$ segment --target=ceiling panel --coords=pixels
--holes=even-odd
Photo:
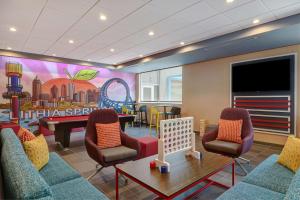
[[[98,0],[48,0],[47,5],[48,8],[56,10],[62,12],[70,14],[74,14],[79,16],[93,5]]]
[[[36,37],[30,37],[26,43],[24,47],[24,51],[35,53],[40,54],[38,53],[45,52],[47,49],[52,43],[50,40],[43,39]]]
[[[226,3],[226,1],[224,0],[205,0],[205,2],[213,8],[220,12],[221,12],[235,8],[239,7],[240,6],[250,2],[254,0],[238,0],[234,1],[231,3]]]
[[[274,14],[270,13],[266,13],[268,14],[264,14],[256,16],[255,18],[259,19],[260,22],[258,23],[261,24],[266,23],[277,19],[277,18]],[[253,25],[253,18],[247,18],[249,19],[245,19],[238,22],[236,24],[244,28],[252,27]]]
[[[260,0],[270,9],[277,9],[282,8],[287,6],[291,6],[292,4],[299,3],[300,1],[298,0]]]
[[[207,4],[206,2],[202,1],[201,2],[195,5],[176,14],[173,18],[173,19],[178,20],[183,20],[187,23],[189,24],[197,22],[208,18],[212,16],[217,14],[218,12]]]
[[[234,22],[236,22],[250,18],[256,17],[265,13],[267,13],[269,12],[265,6],[259,0],[255,0],[231,10],[227,11],[224,13],[227,17],[231,18]]]
[[[300,13],[300,0],[236,0],[230,4],[223,0],[115,0],[28,0],[24,1],[16,0],[0,0],[0,48],[12,47],[14,50],[49,55],[55,54],[61,57],[105,62],[118,63],[136,58],[141,54],[146,55],[177,47],[181,41],[187,43],[200,41],[232,32],[253,26],[253,19],[258,18],[261,24],[295,14]],[[99,20],[100,14],[104,14],[108,17],[106,21]],[[13,26],[17,28],[16,33],[8,30]],[[149,37],[148,31],[154,31],[156,35]],[[67,43],[70,39],[75,40],[74,44]],[[112,47],[115,51],[111,52]]]
[[[75,22],[78,17],[78,14],[72,14],[64,13],[64,12],[49,8],[46,7],[44,11],[41,15],[31,35],[33,37],[37,37],[50,40],[50,41],[54,41],[61,35],[65,32],[70,25],[71,24]]]
[[[292,5],[277,9],[273,10],[274,15],[278,18],[281,18],[288,17],[288,16],[300,13],[300,3],[296,3],[298,4],[292,4]]]
[[[46,1],[44,0],[37,1],[31,0],[26,1],[12,0],[1,0],[0,5],[0,32],[1,48],[7,48],[8,46],[13,48],[13,50],[21,50],[37,18]],[[9,29],[10,27],[14,27],[18,30],[15,32],[10,32]]]

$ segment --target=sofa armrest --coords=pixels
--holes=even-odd
[[[127,135],[126,133],[122,132],[121,133],[121,139],[122,145],[126,146],[132,149],[135,149],[137,152],[137,159],[140,155],[141,151],[140,144],[137,139],[134,138]]]

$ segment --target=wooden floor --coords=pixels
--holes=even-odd
[[[96,163],[91,159],[89,157],[86,152],[83,141],[84,137],[83,131],[78,133],[73,133],[71,137],[71,145],[70,150],[66,151],[61,151],[61,149],[55,145],[53,136],[48,136],[47,141],[49,145],[50,151],[55,151],[61,155],[63,159],[69,163],[72,167],[79,171],[82,176],[86,177],[93,173],[95,169]],[[115,187],[114,172],[115,172],[113,167],[109,167],[104,169],[89,181],[97,188],[104,193],[111,199],[115,199]],[[135,183],[129,180],[127,186],[120,180],[120,195],[121,199],[136,200],[149,200],[156,197],[152,193]],[[255,166],[272,154],[280,154],[282,147],[280,146],[271,145],[254,143],[254,144],[250,152],[249,152],[242,157],[244,157],[251,160],[251,164]],[[201,193],[194,197],[194,199],[200,199],[211,200],[215,199],[222,194],[225,190],[215,186],[212,186],[207,189]],[[226,184],[231,184],[231,175],[230,170],[224,170],[212,178]],[[200,137],[196,137],[197,145],[201,145]],[[238,182],[241,178],[241,176],[237,176]]]

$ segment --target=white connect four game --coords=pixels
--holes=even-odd
[[[195,135],[193,127],[194,127],[193,123],[194,119],[193,117],[183,117],[185,118],[180,118],[164,120],[160,120],[160,137],[158,141],[158,158],[155,160],[157,165],[162,166],[167,166],[170,168],[169,164],[165,160],[165,156],[169,154],[184,150],[187,150],[187,155],[190,155],[200,160],[200,152],[195,151]]]

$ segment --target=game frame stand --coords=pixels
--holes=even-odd
[[[195,150],[195,144],[194,121],[194,117],[183,117],[185,118],[180,118],[164,120],[160,120],[160,137],[158,141],[158,157],[155,161],[157,167],[161,168],[162,166],[166,166],[170,173],[170,165],[165,159],[166,155],[174,153],[180,151],[187,150],[186,156],[191,156],[197,159],[201,159],[201,152]]]

